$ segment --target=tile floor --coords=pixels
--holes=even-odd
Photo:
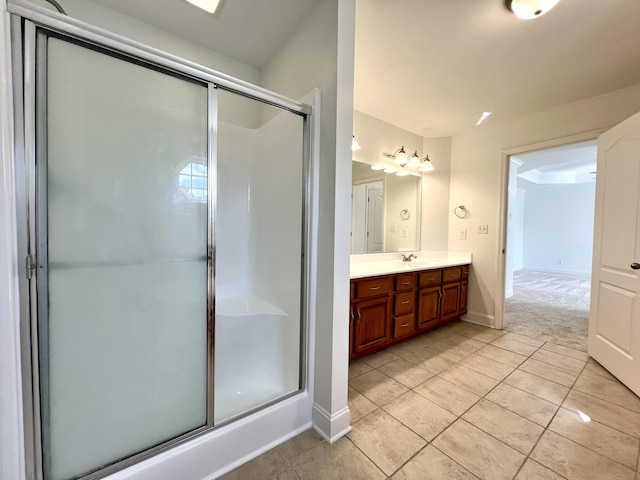
[[[225,480],[278,479],[282,480],[333,479],[415,479],[554,480],[559,479],[640,480],[640,399],[583,352],[524,336],[457,321],[432,332],[352,363],[349,370],[349,402],[353,430],[346,437],[329,446],[311,429],[224,476]]]

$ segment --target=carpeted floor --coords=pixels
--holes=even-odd
[[[587,340],[590,294],[590,275],[566,274],[526,270],[521,270],[514,273],[514,295],[505,301],[505,329],[558,344],[585,351],[587,347]]]

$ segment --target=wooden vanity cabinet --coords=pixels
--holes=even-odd
[[[352,303],[350,341],[352,357],[360,356],[367,353],[371,353],[384,347],[390,342],[390,327],[389,323],[390,311],[390,297],[392,281],[392,276],[383,276],[356,280],[351,282],[352,287],[351,292]]]
[[[380,350],[390,345],[401,342],[418,334],[423,333],[451,320],[466,312],[469,265],[355,279],[351,280],[350,331],[350,358],[355,359]]]
[[[416,298],[415,294],[416,280],[416,276],[414,272],[407,274],[399,274],[394,276],[393,310],[392,319],[393,323],[392,340],[402,339],[415,333],[416,329],[415,320],[415,310]]]

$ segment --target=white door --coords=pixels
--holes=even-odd
[[[638,395],[640,395],[640,161],[640,112],[601,135],[598,140],[594,249],[592,279],[592,298],[590,314],[588,348],[589,354]]]
[[[378,253],[383,251],[383,218],[384,204],[383,189],[379,186],[368,188],[368,219],[367,223],[368,247],[367,253]]]

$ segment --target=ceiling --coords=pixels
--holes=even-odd
[[[537,184],[560,184],[591,183],[595,181],[595,175],[597,164],[597,140],[589,141],[526,153],[513,156],[511,158],[523,163],[518,167],[518,177]]]
[[[356,0],[355,109],[424,137],[449,136],[474,126],[482,111],[494,112],[483,124],[497,123],[640,83],[640,0],[563,0],[550,12],[534,20],[520,20],[505,8],[502,0]],[[101,4],[258,68],[265,64],[279,49],[318,0],[224,0],[221,12],[215,16],[200,11],[183,0],[94,0]]]

